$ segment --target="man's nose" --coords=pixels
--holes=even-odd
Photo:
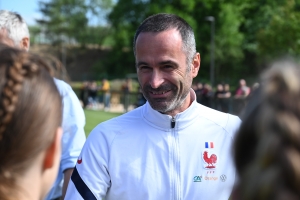
[[[164,81],[164,79],[162,75],[159,71],[155,71],[155,69],[152,73],[151,79],[150,80],[150,84],[152,88],[158,88]]]

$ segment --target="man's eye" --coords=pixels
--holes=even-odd
[[[142,70],[150,70],[150,67],[146,66],[139,66],[139,69]]]
[[[167,70],[169,70],[173,69],[173,66],[171,65],[164,65],[163,68]]]

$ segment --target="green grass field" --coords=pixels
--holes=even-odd
[[[92,130],[94,128],[100,123],[104,121],[108,120],[117,116],[121,115],[123,113],[113,113],[101,111],[89,110],[85,109],[84,111],[86,119],[86,123],[85,128],[84,126],[86,136],[88,137],[88,136]]]

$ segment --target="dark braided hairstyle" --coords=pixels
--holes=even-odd
[[[34,160],[42,151],[47,149],[53,140],[57,129],[61,125],[62,115],[62,101],[53,79],[49,73],[49,67],[38,57],[26,52],[1,45],[0,50],[0,142],[0,199],[7,199],[12,198],[17,190],[16,180],[21,177]]]
[[[263,74],[260,88],[254,93],[245,110],[242,124],[237,134],[234,144],[234,158],[238,174],[240,179],[236,190],[239,197],[238,199],[249,200],[287,200],[300,199],[300,67],[291,62],[282,61],[276,63],[268,70]]]

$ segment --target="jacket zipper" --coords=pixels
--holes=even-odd
[[[175,126],[175,119],[176,118],[172,117],[171,122],[171,128],[174,128]]]
[[[175,128],[176,122],[175,117],[172,117],[171,121],[171,125],[173,136],[173,154],[172,158],[173,166],[173,175],[174,179],[173,186],[174,193],[173,194],[173,199],[179,200],[181,199],[180,196],[180,179],[179,177],[180,169],[178,165],[179,165],[179,159],[178,142],[178,137],[174,128]]]

